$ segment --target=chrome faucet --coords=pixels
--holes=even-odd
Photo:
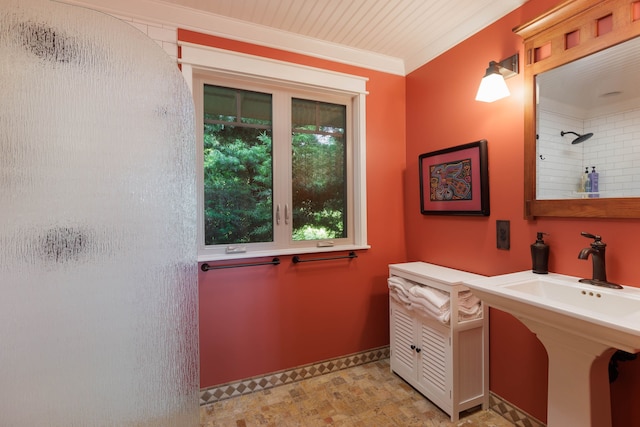
[[[608,282],[606,276],[605,252],[606,246],[601,240],[601,236],[583,232],[581,232],[581,235],[588,238],[594,239],[590,246],[581,250],[578,256],[579,259],[587,260],[589,255],[591,255],[593,268],[592,279],[580,279],[579,282],[616,289],[622,289],[622,286],[614,283]]]

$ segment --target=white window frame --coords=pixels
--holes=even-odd
[[[180,61],[183,75],[191,89],[196,102],[202,98],[201,87],[201,75],[224,81],[239,80],[248,84],[284,86],[304,92],[318,92],[341,97],[348,96],[353,117],[351,131],[353,150],[348,156],[353,155],[352,198],[349,204],[353,209],[353,227],[348,232],[352,243],[343,244],[339,242],[332,246],[318,246],[318,241],[293,242],[285,248],[273,248],[263,249],[258,245],[248,243],[246,252],[228,253],[220,248],[204,245],[203,159],[201,149],[198,150],[198,262],[234,259],[322,252],[367,249],[371,247],[367,244],[366,175],[366,84],[367,78],[280,61],[183,42],[179,42],[181,49]],[[197,140],[199,144],[202,139],[202,129],[197,130],[199,136]]]

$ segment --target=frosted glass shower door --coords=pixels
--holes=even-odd
[[[198,426],[198,369],[195,156],[193,108],[190,93],[176,65],[159,46],[131,26],[98,12],[45,0],[0,0],[0,301],[0,426]]]

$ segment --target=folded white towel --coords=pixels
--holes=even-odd
[[[397,284],[389,282],[388,285],[390,291],[392,292],[399,293],[404,295],[408,295],[409,294],[408,290]]]
[[[481,311],[481,304],[477,304],[470,307],[459,306],[458,311],[461,314],[469,315],[473,315],[478,314],[479,311]]]
[[[408,297],[408,294],[401,292],[399,292],[390,288],[390,294],[389,292],[390,297],[391,297],[398,302],[403,304],[407,306],[411,306],[411,301]]]
[[[427,300],[431,304],[440,309],[447,309],[449,305],[449,294],[443,291],[438,290],[430,287],[424,286],[415,286],[410,289],[410,293],[417,298],[421,298]]]
[[[409,303],[408,297],[409,293],[409,289],[414,285],[412,285],[404,279],[396,277],[389,277],[388,280],[388,286],[390,291],[390,295],[395,295],[399,298],[406,303]]]
[[[466,308],[472,308],[473,306],[480,305],[480,299],[475,296],[471,291],[461,291],[458,296],[458,306]]]
[[[448,306],[444,307],[437,307],[424,298],[419,298],[412,294],[410,294],[411,305],[413,309],[436,319],[444,323],[448,323],[450,318],[450,310]]]
[[[458,313],[458,317],[460,321],[467,321],[476,319],[481,317],[481,310],[478,310],[476,313],[470,314],[465,313],[461,312]]]
[[[414,285],[409,282],[399,277],[391,276],[393,277],[388,278],[389,295],[397,302],[403,305],[407,309],[412,310],[411,304],[411,300],[409,298],[409,289]]]
[[[414,286],[415,286],[415,284],[403,278],[395,276],[392,276],[388,278],[388,283],[389,287],[393,286],[396,287],[400,287],[407,291]]]

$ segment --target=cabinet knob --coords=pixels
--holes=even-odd
[[[416,348],[416,346],[414,345],[410,345],[410,348],[413,350],[417,349]]]
[[[421,348],[418,347],[418,349],[417,347],[415,351],[418,353],[422,352],[421,351]]]

